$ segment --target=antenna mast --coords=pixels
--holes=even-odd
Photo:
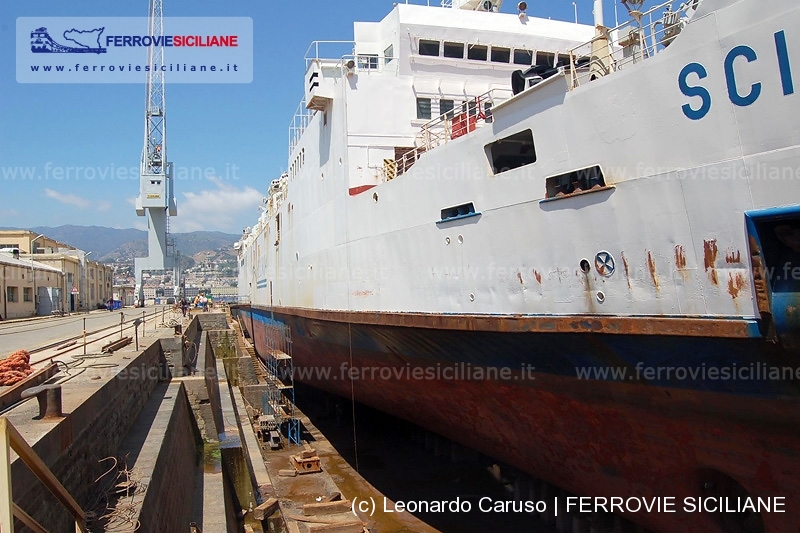
[[[166,107],[164,73],[161,68],[164,63],[164,47],[151,45],[148,49],[148,69],[146,75],[146,91],[144,135],[144,145],[141,158],[140,175],[140,194],[136,201],[136,211],[138,216],[146,216],[148,220],[148,257],[135,258],[136,288],[139,305],[144,305],[144,291],[142,275],[144,271],[156,271],[173,270],[173,286],[177,288],[180,284],[180,275],[174,256],[174,245],[169,234],[169,216],[177,216],[177,207],[173,193],[172,164],[167,158]],[[163,0],[149,0],[148,35],[155,38],[163,37]]]

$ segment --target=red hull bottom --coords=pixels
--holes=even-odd
[[[754,497],[785,497],[784,513],[762,513],[764,530],[771,532],[800,531],[800,402],[795,397],[780,400],[615,382],[587,380],[543,373],[531,377],[517,374],[506,380],[434,380],[398,378],[380,379],[380,371],[359,371],[359,379],[350,380],[348,368],[407,367],[385,352],[351,348],[295,334],[292,339],[297,378],[305,368],[314,372],[299,380],[319,388],[349,398],[352,392],[357,401],[415,423],[580,496],[613,497],[675,497],[677,513],[623,513],[628,519],[655,531],[733,531],[741,517],[682,511],[684,499],[720,495],[714,486],[721,479],[731,478]],[[266,353],[260,341],[265,338],[265,323],[252,321],[258,351]],[[324,368],[331,369],[326,380],[315,376]]]

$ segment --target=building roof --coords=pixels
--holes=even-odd
[[[21,259],[15,258],[13,254],[9,253],[0,253],[0,264],[10,266],[14,266],[26,268],[30,268],[41,271],[46,271],[56,273],[62,273],[62,271],[49,265],[28,259]]]

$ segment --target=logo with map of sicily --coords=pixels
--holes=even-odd
[[[31,32],[31,52],[36,53],[106,53],[107,49],[100,44],[100,37],[106,28],[101,28],[90,30],[83,30],[71,29],[63,32],[63,39],[70,44],[61,44],[53,40],[46,27],[41,27]]]

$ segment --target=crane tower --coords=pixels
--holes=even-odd
[[[140,192],[136,202],[136,211],[138,216],[146,216],[148,224],[148,257],[135,258],[136,291],[139,305],[144,305],[143,273],[147,271],[158,271],[173,270],[173,284],[177,291],[180,286],[180,269],[174,254],[174,245],[170,236],[169,217],[177,215],[177,206],[173,193],[173,165],[168,159],[167,145],[165,92],[164,73],[160,67],[164,62],[164,47],[150,46],[148,50],[148,68],[146,76],[146,97],[144,119],[144,145],[141,158],[140,177]],[[163,37],[163,0],[150,0],[148,24],[149,36],[156,37]]]

